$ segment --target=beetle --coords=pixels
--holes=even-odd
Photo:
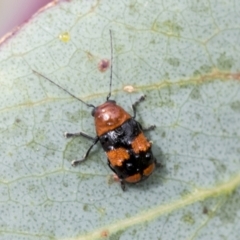
[[[66,138],[81,136],[93,141],[92,145],[91,145],[82,159],[73,160],[71,165],[75,166],[87,159],[92,148],[100,141],[101,145],[107,156],[108,165],[118,178],[121,184],[122,189],[125,190],[125,183],[136,183],[144,180],[153,173],[157,163],[155,158],[153,155],[151,148],[152,143],[145,137],[144,132],[155,128],[155,125],[151,126],[145,130],[136,119],[136,108],[139,103],[145,100],[145,96],[141,96],[132,106],[133,112],[133,117],[120,106],[116,104],[116,101],[110,99],[112,86],[112,67],[113,57],[112,34],[110,29],[111,55],[111,66],[110,75],[109,92],[105,102],[97,107],[93,105],[85,102],[45,76],[33,70],[34,73],[39,75],[44,78],[87,106],[93,108],[92,113],[95,123],[96,137],[93,137],[83,132],[73,133],[65,133]]]

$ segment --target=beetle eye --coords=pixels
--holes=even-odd
[[[96,111],[96,107],[95,109],[94,107],[91,113],[92,116],[94,117]]]
[[[104,138],[104,142],[108,142],[109,141],[108,136],[105,135]]]

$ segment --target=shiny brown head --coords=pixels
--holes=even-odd
[[[95,120],[95,125],[97,136],[100,136],[107,132],[115,129],[120,126],[129,119],[131,118],[130,114],[127,113],[122,107],[118,106],[114,100],[107,100],[106,102],[99,106],[93,109],[92,114]]]

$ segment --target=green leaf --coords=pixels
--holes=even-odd
[[[239,17],[240,7],[233,1],[220,2],[210,1],[75,1],[61,3],[40,13],[23,26],[21,30],[1,45],[0,53],[1,119],[0,186],[1,199],[0,206],[1,214],[0,221],[1,239],[97,239],[101,238],[118,239],[232,239],[237,239],[240,234],[240,188],[240,84]],[[153,151],[157,159],[163,166],[144,182],[134,185],[127,185],[127,191],[123,192],[118,183],[111,181],[112,171],[108,168],[106,157],[100,146],[94,148],[87,161],[74,169],[71,165],[71,160],[82,157],[92,142],[83,138],[65,139],[62,133],[83,131],[95,137],[94,124],[90,109],[40,76],[33,74],[32,70],[40,72],[88,103],[98,105],[104,102],[108,93],[110,71],[100,71],[98,65],[104,59],[110,59],[110,43],[109,28],[113,33],[114,60],[113,65],[113,98],[131,114],[131,104],[143,94],[147,95],[147,100],[138,107],[137,119],[145,126],[156,124],[156,130],[146,134],[153,142]]]

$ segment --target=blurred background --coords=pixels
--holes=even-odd
[[[52,1],[53,0],[0,0],[0,39],[7,33],[12,31],[15,27],[20,25],[25,22],[28,21],[31,16],[48,3]]]

